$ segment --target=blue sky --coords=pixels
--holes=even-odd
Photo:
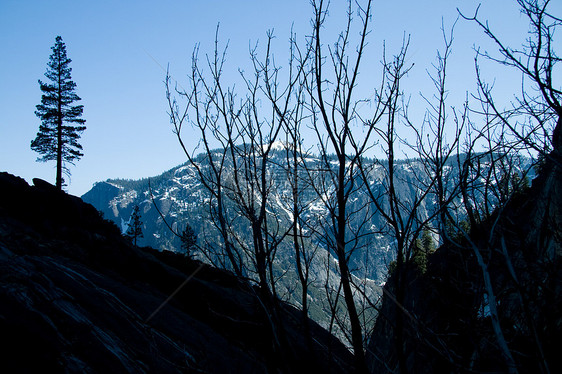
[[[38,155],[29,148],[41,122],[33,113],[42,96],[37,81],[42,79],[55,37],[60,34],[67,46],[78,94],[82,99],[87,128],[81,139],[85,156],[71,168],[70,193],[80,195],[89,190],[95,182],[112,178],[138,178],[156,175],[185,161],[169,122],[163,81],[168,63],[174,77],[182,84],[190,65],[190,55],[196,43],[200,43],[201,53],[212,53],[216,25],[220,22],[220,40],[230,42],[225,74],[235,80],[238,67],[248,66],[248,43],[264,40],[267,29],[274,29],[276,37],[274,48],[281,56],[286,50],[291,25],[301,38],[310,33],[311,7],[308,0],[172,1],[39,1],[1,0],[0,5],[0,41],[3,51],[0,60],[0,170],[21,176],[30,181],[34,176],[54,182],[55,164],[34,162]],[[411,35],[410,59],[415,65],[404,84],[405,89],[420,106],[413,109],[423,113],[419,92],[432,93],[426,70],[430,69],[437,49],[442,47],[441,20],[449,28],[457,16],[457,7],[467,13],[473,12],[479,2],[471,0],[446,0],[428,1],[397,0],[375,2],[367,59],[363,60],[362,78],[366,82],[379,76],[383,39],[389,54],[399,49],[404,33]],[[467,91],[474,89],[473,70],[473,46],[492,47],[474,24],[461,20],[457,23],[450,73],[451,104],[460,106]],[[525,37],[528,22],[520,15],[514,0],[492,0],[482,5],[480,13],[500,36],[516,45]],[[335,35],[343,1],[333,0],[326,32],[326,36]],[[490,77],[502,80],[503,72],[492,66],[485,72]],[[561,14],[562,2],[554,1],[553,14]],[[194,146],[197,137],[194,132],[189,145]],[[509,92],[509,81],[504,89]]]

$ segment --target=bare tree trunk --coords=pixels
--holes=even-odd
[[[347,43],[351,28],[352,19],[351,2],[349,6],[347,27],[340,35],[334,51],[329,52],[335,72],[335,88],[330,99],[325,98],[324,87],[326,80],[323,70],[324,58],[320,35],[327,11],[322,0],[312,2],[315,11],[313,43],[312,44],[314,60],[311,69],[312,81],[307,83],[312,100],[314,117],[319,113],[320,120],[313,120],[314,127],[321,149],[321,157],[328,172],[335,184],[334,198],[332,202],[324,200],[332,216],[333,244],[331,245],[334,249],[338,260],[339,274],[351,330],[351,341],[354,353],[356,373],[367,373],[363,341],[363,331],[360,321],[352,288],[351,275],[348,265],[351,249],[347,248],[347,225],[350,218],[346,208],[349,197],[353,190],[354,166],[361,154],[350,155],[346,153],[346,146],[353,143],[353,135],[350,128],[356,104],[352,102],[352,96],[365,43],[371,7],[370,0],[365,8],[359,8],[361,20],[361,34],[354,65],[348,64],[347,51]],[[336,152],[337,164],[334,168],[328,161],[328,146]],[[316,188],[320,198],[329,191]],[[323,134],[327,134],[327,145],[325,142]]]

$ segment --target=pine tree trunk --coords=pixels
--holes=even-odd
[[[56,174],[57,172],[56,179],[56,186],[58,190],[62,191],[62,112],[61,97],[60,99],[61,94],[59,89],[58,117],[59,115],[57,126],[57,159]]]

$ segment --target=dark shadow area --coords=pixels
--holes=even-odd
[[[194,372],[215,373],[309,372],[342,373],[351,371],[352,356],[341,343],[312,321],[312,342],[305,340],[301,325],[301,314],[292,307],[283,305],[281,320],[290,346],[282,352],[276,351],[270,335],[269,318],[264,312],[254,288],[225,271],[219,270],[170,252],[159,252],[150,248],[135,248],[121,236],[120,230],[111,222],[105,220],[95,208],[41,180],[34,180],[34,186],[29,186],[23,179],[1,172],[0,177],[0,330],[3,349],[0,360],[3,372],[166,373]],[[148,317],[198,268],[197,274],[165,305],[147,322]]]

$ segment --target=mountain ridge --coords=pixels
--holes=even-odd
[[[181,242],[178,236],[186,225],[190,225],[199,236],[199,247],[205,247],[201,236],[213,243],[221,243],[220,238],[209,216],[209,196],[199,181],[198,171],[190,163],[184,163],[155,177],[136,180],[110,179],[104,182],[99,182],[81,198],[91,203],[109,219],[113,220],[125,232],[134,206],[139,205],[142,216],[144,237],[140,242],[162,250],[180,251]],[[389,267],[396,255],[392,249],[392,239],[379,232],[386,224],[366,194],[357,194],[350,202],[349,210],[359,212],[369,205],[373,214],[365,214],[358,218],[367,217],[368,223],[350,221],[350,225],[362,228],[363,232],[358,233],[359,241],[350,261],[357,284],[364,284],[366,293],[375,301],[381,297],[381,286],[385,283]],[[330,328],[331,310],[323,288],[333,286],[332,291],[337,291],[337,269],[325,265],[329,262],[335,263],[335,255],[319,241],[310,238],[305,244],[310,248],[315,248],[316,259],[311,262],[311,284],[320,287],[309,287],[308,294],[312,300],[310,313],[314,319],[325,327]],[[266,174],[272,181],[272,189],[269,198],[272,203],[269,207],[277,220],[279,216],[289,226],[291,214],[284,200],[290,198],[292,190],[287,178],[285,146],[274,145]],[[276,253],[276,270],[280,280],[277,286],[282,299],[300,307],[298,284],[293,250],[290,244],[281,247]],[[418,193],[419,176],[424,174],[422,160],[396,160],[396,186],[401,197],[406,203]],[[308,209],[302,211],[303,216],[311,217],[312,224],[328,217],[327,209],[314,197],[315,191],[303,189],[300,195]],[[368,170],[373,184],[382,183],[385,162],[378,163],[373,160],[366,160],[374,166]],[[251,235],[241,221],[234,218],[230,229],[244,240],[251,240]],[[321,160],[311,154],[305,157],[310,169],[321,169]],[[436,209],[435,202],[422,203],[418,211],[426,215]],[[454,176],[457,165],[463,163],[461,154],[457,163],[455,158],[449,159],[448,172]],[[205,155],[199,155],[194,160],[203,169],[208,163]],[[198,259],[208,261],[201,253],[196,251],[195,255]],[[374,317],[376,310],[370,307]]]

